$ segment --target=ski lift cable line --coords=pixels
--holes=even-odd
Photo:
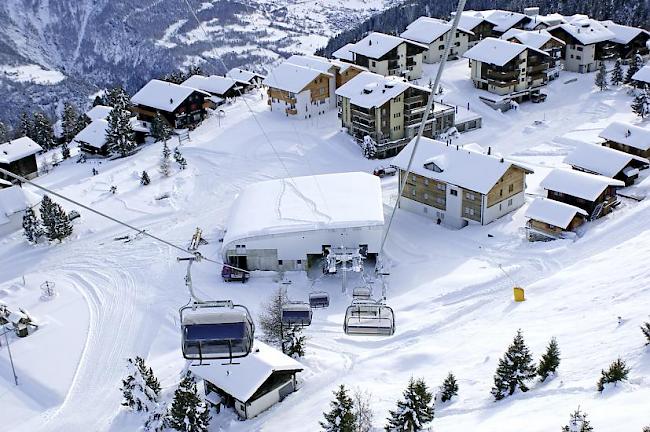
[[[282,159],[278,151],[272,142],[269,136],[254,112],[244,97],[240,86],[236,86],[236,89],[250,114],[267,142],[271,148],[277,160],[279,161],[287,176],[287,179],[282,179],[282,182],[292,182],[295,190],[299,190],[292,180],[292,177],[288,168]],[[197,24],[208,40],[210,38],[208,32],[200,21],[194,9],[188,0],[183,0]],[[313,172],[310,162],[307,159],[307,165],[312,178],[314,179],[317,188],[323,199],[323,202],[327,202],[324,194],[316,177]],[[308,201],[304,199],[304,195],[299,194],[313,213],[316,220],[318,219],[317,212]],[[220,62],[225,74],[229,71],[220,55],[214,58],[214,60]],[[299,138],[304,147],[302,140],[299,135]],[[275,77],[275,75],[271,68],[271,72]],[[248,4],[245,5],[248,11]]]
[[[118,224],[126,227],[163,244],[195,257],[199,260],[205,260],[209,262],[226,266],[236,270],[248,273],[248,271],[204,256],[198,252],[191,252],[184,248],[152,234],[145,230],[141,229],[107,214],[99,211],[59,193],[52,190],[2,168],[0,168],[0,173],[4,174],[24,183],[29,184],[52,195],[69,202],[86,210],[96,214]]]
[[[458,27],[461,15],[465,6],[466,0],[459,0],[457,10],[454,17],[451,28],[448,33],[441,61],[438,69],[435,78],[424,112],[423,119],[426,120],[434,105],[434,98],[439,86],[442,74],[444,70],[451,47],[453,37]],[[386,227],[380,246],[379,256],[382,256],[386,241],[401,198],[402,192],[406,186],[407,182],[418,146],[424,131],[426,121],[422,121],[418,130],[403,178],[398,186],[398,191],[397,198]]]

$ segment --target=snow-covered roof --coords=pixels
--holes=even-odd
[[[561,202],[546,198],[538,197],[530,204],[525,213],[526,218],[532,219],[565,229],[566,229],[577,214],[588,216],[587,212],[577,207]]]
[[[258,78],[264,79],[263,75],[250,71],[245,70],[240,68],[233,68],[226,73],[226,77],[228,77],[240,81],[251,83],[253,79]]]
[[[307,67],[313,69],[318,70],[324,73],[328,73],[332,67],[337,65],[332,63],[327,59],[323,57],[312,55],[293,55],[284,61],[299,66]]]
[[[8,218],[15,213],[20,212],[34,205],[40,201],[38,196],[18,186],[13,186],[0,189],[0,225],[9,222]]]
[[[350,103],[365,108],[377,107],[381,106],[390,100],[398,96],[408,89],[411,85],[407,82],[401,79],[393,77],[385,77],[381,75],[370,72],[362,72],[336,90],[336,95],[350,99]],[[430,91],[427,89],[423,88],[423,90]]]
[[[636,81],[642,81],[640,82],[650,83],[650,65],[645,65],[634,74],[633,73],[632,79]]]
[[[644,151],[650,149],[650,129],[648,129],[623,122],[615,121],[608,125],[599,135],[600,138],[629,146]]]
[[[352,43],[348,43],[342,47],[332,53],[332,56],[335,58],[347,61],[353,61],[353,53],[349,50],[355,45]]]
[[[570,17],[566,17],[567,22],[550,28],[551,29],[555,29],[560,28],[584,45],[588,45],[613,39],[615,36],[613,32],[609,30],[599,22],[584,15],[574,15]]]
[[[545,15],[536,14],[538,15],[529,16],[530,21],[524,24],[524,28],[529,29],[533,29],[540,23],[545,25],[548,27],[555,26],[566,22],[564,16],[558,13],[552,13]]]
[[[377,32],[372,32],[349,48],[350,52],[374,59],[378,59],[403,43],[407,43],[425,49],[429,48],[427,46],[399,37]]]
[[[104,119],[98,119],[91,122],[74,137],[73,141],[82,144],[80,143],[99,149],[106,144],[106,131],[108,128],[108,121]]]
[[[430,44],[444,35],[451,29],[452,25],[445,21],[439,19],[422,16],[407,26],[406,30],[400,35],[403,38],[417,42],[426,44]],[[473,35],[473,32],[459,27],[458,30],[462,32],[468,33]]]
[[[544,189],[551,190],[587,200],[592,201],[596,200],[608,186],[613,186],[622,187],[626,185],[621,181],[599,175],[586,173],[574,170],[554,169],[542,180],[541,185]]]
[[[195,375],[213,384],[238,400],[244,402],[248,401],[273,372],[288,371],[302,371],[304,367],[299,362],[264,343],[256,340],[252,351],[248,356],[238,359],[236,365],[222,364],[218,362],[213,362],[209,365],[192,365],[189,369]]]
[[[271,71],[264,80],[263,84],[270,87],[294,93],[299,93],[311,82],[322,74],[331,77],[332,75],[319,70],[290,63],[285,61]]]
[[[447,183],[486,195],[511,166],[516,166],[529,173],[533,172],[528,168],[494,155],[488,155],[477,150],[482,148],[475,144],[469,144],[464,147],[458,147],[439,141],[424,137],[420,141],[418,149],[414,157],[411,172],[429,178]],[[392,164],[404,170],[407,166],[414,144],[415,138],[393,159]],[[432,163],[436,165],[443,171],[437,172],[424,166]]]
[[[547,30],[529,31],[517,29],[510,29],[500,37],[501,39],[508,40],[515,39],[520,43],[539,50],[544,45],[551,40],[554,40],[562,45],[566,44],[563,41],[553,36]]]
[[[461,14],[458,25],[460,29],[461,28],[472,31],[479,25],[485,21],[485,19],[481,17],[472,15]],[[453,18],[449,21],[450,25],[453,19]]]
[[[606,147],[592,144],[585,143],[579,146],[565,158],[564,162],[575,167],[578,167],[608,177],[614,177],[624,169],[629,164],[634,160],[642,164],[648,165],[649,161],[644,158]]]
[[[30,138],[25,136],[14,140],[9,141],[0,145],[0,163],[8,164],[29,156],[33,155],[43,150],[41,146],[36,143]]]
[[[223,243],[223,250],[227,250],[231,245],[240,240],[253,237],[310,231],[384,225],[384,219],[381,188],[379,179],[371,174],[359,172],[341,173],[278,179],[251,184],[240,193],[232,206]]]
[[[468,16],[480,18],[494,25],[494,30],[498,32],[505,32],[518,23],[523,19],[528,18],[524,14],[516,12],[503,10],[493,9],[495,10],[489,10],[477,11],[471,10],[463,11],[461,17]]]
[[[237,81],[231,78],[214,75],[208,76],[208,77],[200,75],[193,75],[183,82],[182,85],[207,92],[211,94],[223,95],[237,85]]]
[[[9,181],[5,180],[1,178],[0,179],[0,185],[7,186],[12,186],[12,183]]]
[[[331,63],[339,68],[339,72],[342,73],[351,68],[361,70],[367,70],[367,68],[345,61],[343,61],[335,59],[328,59]]]
[[[186,99],[194,92],[201,93],[206,96],[210,96],[210,94],[194,88],[169,82],[154,79],[150,81],[131,98],[132,103],[138,105],[142,105],[169,112],[173,111]]]
[[[523,44],[515,43],[500,39],[489,37],[482,40],[476,45],[464,53],[463,57],[477,61],[502,66],[507,63],[527,49],[530,49],[542,55],[547,55],[547,53],[528,46]]]
[[[109,116],[111,111],[112,111],[112,107],[108,106],[100,105],[96,105],[84,114],[92,121],[100,119],[105,119]]]
[[[640,28],[622,25],[609,20],[605,21],[600,21],[602,25],[613,33],[614,37],[610,39],[613,42],[621,44],[627,44],[633,40],[633,39],[641,34],[645,33],[646,35],[650,34],[645,30]]]

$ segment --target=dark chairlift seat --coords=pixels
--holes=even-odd
[[[379,301],[371,300],[355,300],[346,310],[344,326],[344,332],[348,335],[390,336],[394,334],[395,328],[394,314],[393,309]]]
[[[249,312],[244,306],[236,305],[226,306],[206,303],[184,306],[180,311],[180,317],[182,329],[182,350],[184,358],[190,360],[234,359],[247,356],[252,351],[254,332],[254,325]]]
[[[296,325],[303,327],[309,326],[311,324],[312,316],[312,311],[310,305],[304,302],[290,302],[282,305],[282,324],[291,326]]]
[[[321,308],[325,308],[329,307],[330,300],[328,292],[320,291],[310,293],[309,298],[309,304],[312,309]]]

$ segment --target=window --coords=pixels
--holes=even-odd
[[[466,215],[473,216],[474,216],[475,212],[476,211],[472,208],[466,207],[464,208],[464,212]]]
[[[581,56],[576,56],[577,61],[578,60],[581,60]]]
[[[508,206],[512,206],[513,200],[514,199],[509,199],[508,202]]]
[[[424,179],[424,184],[428,186],[429,184],[429,179],[427,178]]]
[[[375,67],[376,66],[376,62],[374,61],[372,61],[371,64],[372,67]]]
[[[514,184],[510,184],[509,187],[509,192],[513,192],[514,190]]]
[[[583,51],[583,47],[579,46],[575,48],[577,49],[575,50],[579,51]]]
[[[436,197],[436,203],[440,204],[444,204],[444,202],[443,198],[439,197]]]
[[[302,261],[303,260],[299,259],[295,262],[300,265],[301,263],[302,265]]]
[[[425,200],[428,200],[429,199],[429,195],[428,193],[424,193],[424,195],[423,195]]]
[[[437,189],[443,191],[445,190],[445,185],[441,183],[437,183],[436,186]],[[452,190],[451,192],[454,196],[456,191]]]
[[[455,196],[457,196],[457,190],[453,189],[450,189],[450,195]]]
[[[440,45],[439,48],[439,50],[444,50],[444,45]]]
[[[281,265],[279,266],[283,265],[283,260],[278,260],[278,265]]]
[[[468,200],[472,200],[472,202],[476,198],[474,193],[468,193],[470,192],[466,193],[466,199]]]
[[[412,196],[415,197],[416,197],[416,189],[414,188],[412,188]]]
[[[501,198],[503,195],[503,189],[500,189],[500,194],[499,194]]]

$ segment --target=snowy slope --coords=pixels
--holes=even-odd
[[[410,376],[421,376],[436,388],[451,369],[459,379],[460,399],[436,409],[435,429],[440,432],[478,431],[558,431],[578,405],[587,412],[597,430],[639,431],[648,421],[647,402],[650,398],[650,356],[638,327],[648,316],[650,271],[643,257],[650,253],[650,202],[624,200],[619,210],[589,225],[580,239],[529,245],[522,235],[525,207],[485,227],[469,227],[459,231],[446,229],[414,214],[399,211],[386,248],[391,265],[389,301],[396,314],[397,333],[391,338],[347,337],[342,332],[343,314],[351,294],[342,294],[339,278],[320,279],[314,287],[331,293],[331,308],[314,312],[314,324],[305,331],[309,339],[299,391],[255,419],[239,423],[230,413],[214,414],[212,431],[315,431],[336,385],[343,383],[372,391],[376,428],[380,428]],[[127,356],[143,355],[170,391],[186,363],[180,357],[177,310],[188,298],[183,284],[184,266],[176,263],[177,252],[147,239],[114,241],[127,231],[84,211],[75,223],[75,237],[59,245],[29,247],[18,233],[0,241],[0,302],[25,307],[43,324],[33,336],[11,340],[21,385],[13,388],[5,351],[0,352],[0,406],[12,408],[2,413],[9,430],[25,431],[44,430],[135,430],[142,420],[119,409],[119,388]],[[150,145],[129,159],[98,164],[67,162],[38,181],[181,245],[187,244],[196,226],[202,227],[210,243],[201,249],[206,256],[219,257],[219,237],[235,195],[247,185],[265,179],[341,171],[372,170],[379,162],[364,160],[359,149],[340,128],[335,112],[302,122],[269,112],[263,96],[256,94],[246,97],[256,121],[241,100],[227,107],[225,119],[209,118],[182,147],[189,168],[164,179],[157,171],[160,145]],[[590,141],[611,120],[633,121],[626,90],[594,91],[593,76],[565,73],[550,85],[546,104],[522,104],[518,110],[501,114],[480,103],[468,76],[467,62],[452,62],[443,79],[443,101],[470,107],[484,116],[484,129],[463,136],[455,143],[475,142],[534,168],[536,174],[528,178],[528,195],[540,194],[539,183],[552,167],[563,166],[562,159],[579,141]],[[497,362],[519,327],[537,360],[552,336],[556,336],[563,356],[557,378],[495,404],[489,394]],[[257,275],[246,285],[222,283],[217,265],[202,263],[193,268],[194,285],[204,297],[229,298],[248,306],[254,314],[276,285],[271,275]],[[620,355],[631,368],[629,382],[600,394],[594,389],[600,371]],[[294,274],[289,297],[304,300],[311,285],[304,274]],[[46,279],[56,281],[60,295],[47,302],[39,301],[39,284]],[[396,196],[396,178],[382,179],[386,213]],[[513,283],[525,287],[528,301],[516,305],[512,300]],[[138,181],[141,170],[148,170],[153,183],[143,188]],[[634,189],[647,194],[650,179]],[[274,148],[269,145],[256,122],[260,123]],[[154,197],[167,192],[171,198],[158,201]],[[427,66],[425,83],[436,68]],[[117,195],[109,194],[110,185],[117,185]],[[98,177],[90,174],[92,166],[100,170]],[[509,278],[497,268],[502,264]]]

